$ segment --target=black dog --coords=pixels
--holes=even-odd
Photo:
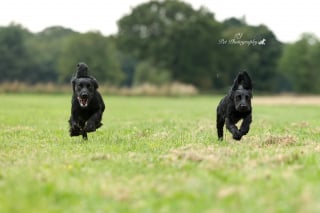
[[[71,80],[73,92],[72,100],[71,115],[69,120],[70,128],[70,136],[77,136],[82,135],[83,139],[87,139],[87,132],[93,132],[97,129],[102,126],[101,122],[103,113],[105,109],[105,105],[101,95],[97,90],[98,86],[98,83],[96,79],[88,74],[88,66],[84,63],[79,63],[77,66],[77,71],[75,75]]]
[[[247,72],[243,72],[239,73],[234,82],[232,87],[227,96],[224,97],[220,102],[217,108],[217,119],[216,124],[218,135],[219,140],[223,140],[223,127],[225,123],[227,128],[232,134],[234,140],[240,140],[244,134],[245,136],[249,131],[250,125],[252,121],[252,108],[251,104],[252,92],[252,86],[251,79]],[[237,128],[236,123],[243,118],[243,120],[240,129]]]

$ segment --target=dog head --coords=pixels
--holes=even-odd
[[[96,89],[95,84],[95,82],[90,78],[76,78],[74,81],[74,93],[81,107],[84,108],[88,107],[89,104],[91,100],[94,95]]]
[[[72,85],[73,91],[80,105],[80,106],[84,108],[88,106],[93,96],[93,95],[98,87],[98,83],[96,79],[88,74],[88,70],[89,70],[88,66],[84,63],[78,63],[77,65],[77,69],[76,73],[72,79],[71,81]]]
[[[235,79],[231,90],[231,100],[232,98],[234,104],[237,111],[242,112],[250,112],[251,110],[252,87],[252,84],[251,79],[247,72],[243,71],[245,72],[240,72]]]
[[[77,64],[77,69],[75,75],[72,77],[71,81],[73,90],[75,93],[75,80],[79,78],[90,78],[93,82],[93,83],[96,90],[99,86],[97,80],[93,77],[88,74],[89,67],[85,63],[81,62]]]

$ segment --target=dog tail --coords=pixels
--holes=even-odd
[[[77,64],[77,67],[76,76],[74,77],[78,78],[85,77],[89,77],[88,72],[88,65],[82,62],[81,62]]]
[[[90,76],[88,74],[88,65],[82,62],[81,62],[77,64],[77,69],[73,75],[71,79],[71,82],[73,90],[74,92],[75,80],[78,78],[84,78],[82,77],[87,78],[85,77],[90,78]]]
[[[252,90],[252,83],[251,79],[249,75],[246,71],[243,71],[239,73],[234,81],[233,85],[232,90],[236,90],[240,88],[239,87],[240,85],[243,89]]]
[[[75,73],[71,79],[71,81],[73,89],[74,90],[75,79],[80,78],[90,78],[93,82],[95,88],[96,90],[99,86],[97,81],[94,77],[89,75],[89,69],[88,65],[82,62],[79,62],[77,65],[77,69]]]

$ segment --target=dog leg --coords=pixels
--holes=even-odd
[[[217,114],[216,127],[217,128],[218,140],[222,141],[223,139],[223,128],[225,121],[223,117],[221,115]]]
[[[87,140],[88,139],[87,134],[87,132],[86,131],[82,131],[82,136],[84,140]]]
[[[73,136],[77,136],[81,135],[81,130],[79,126],[76,121],[75,122],[72,116],[71,116],[69,120],[70,127],[69,132],[71,137]]]
[[[84,128],[85,131],[88,132],[92,132],[96,131],[96,129],[102,126],[101,120],[102,118],[102,114],[100,111],[96,113],[91,116],[88,120]]]
[[[240,132],[242,136],[247,134],[249,132],[251,121],[252,123],[252,116],[251,114],[249,115],[243,119],[243,121],[240,128]]]
[[[77,136],[81,135],[81,132],[79,128],[74,129],[76,128],[70,128],[69,132],[71,137],[73,136]]]
[[[240,140],[242,136],[240,132],[235,124],[235,123],[232,122],[228,119],[230,118],[226,118],[226,126],[228,130],[232,133],[233,137],[233,139],[238,140]]]

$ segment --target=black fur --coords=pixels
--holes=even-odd
[[[244,71],[239,73],[235,79],[231,89],[227,95],[221,100],[217,108],[217,117],[216,124],[218,136],[219,140],[223,140],[223,129],[225,123],[227,128],[232,134],[234,140],[241,140],[242,136],[248,134],[252,120],[252,108],[251,104],[252,94],[252,88],[253,90],[251,79],[247,72]],[[236,124],[239,120],[243,119],[242,123],[239,129],[237,128]]]
[[[88,69],[89,69],[87,65],[85,63],[81,62],[77,64],[77,70],[74,76],[73,76],[71,80],[73,91],[74,93],[75,84],[75,80],[79,78],[89,78],[93,80],[94,87],[97,89],[99,87],[98,84],[97,80],[93,77],[88,74]]]
[[[85,77],[89,77],[88,72],[88,66],[84,63],[81,62],[77,64],[77,67],[76,78]]]
[[[83,139],[87,139],[87,132],[93,132],[97,129],[102,126],[101,122],[103,113],[105,109],[105,105],[101,95],[97,90],[98,86],[98,83],[96,79],[88,74],[88,66],[84,63],[79,63],[77,66],[77,72],[71,80],[73,92],[72,101],[71,112],[71,116],[69,120],[70,130],[70,136],[77,136],[82,135]]]

